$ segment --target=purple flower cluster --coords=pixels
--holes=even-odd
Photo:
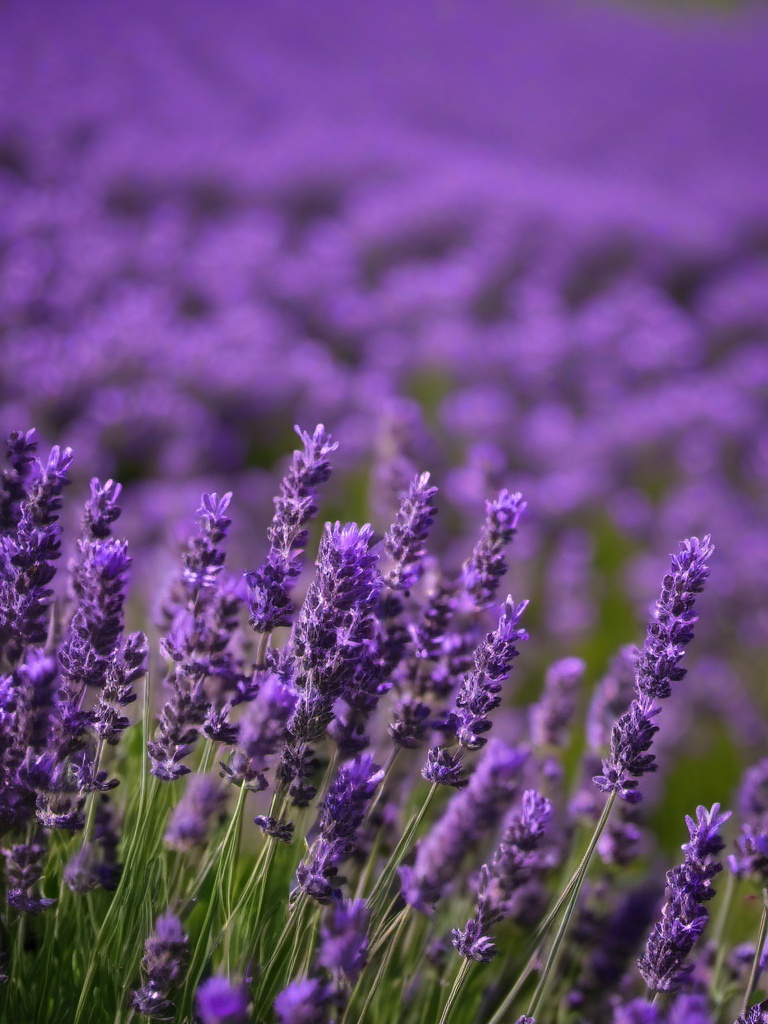
[[[696,598],[702,591],[709,572],[707,562],[714,549],[707,535],[701,542],[696,536],[682,543],[680,553],[673,557],[670,572],[664,577],[661,594],[656,604],[653,619],[647,628],[646,642],[637,654],[635,686],[636,696],[625,713],[619,718],[612,731],[609,756],[603,760],[603,774],[594,777],[595,785],[603,792],[618,792],[622,799],[635,804],[641,799],[637,780],[657,768],[654,755],[647,752],[659,727],[653,721],[661,709],[654,701],[671,695],[671,683],[681,680],[687,671],[679,665],[684,653],[685,647],[693,637],[693,627],[698,618],[693,611]]]
[[[291,625],[294,609],[290,595],[300,572],[299,558],[310,535],[306,525],[317,515],[316,488],[331,476],[331,464],[328,456],[338,447],[320,423],[312,435],[295,428],[304,446],[303,451],[295,451],[289,470],[281,484],[280,494],[275,500],[275,514],[268,531],[270,546],[268,557],[262,566],[246,574],[249,595],[250,621],[256,632],[268,634],[278,627]]]
[[[140,988],[133,993],[132,1004],[136,1011],[152,1020],[167,1020],[174,1013],[174,1006],[169,996],[182,980],[189,953],[189,940],[178,917],[169,911],[157,918],[153,932],[146,941],[141,967],[144,980]]]
[[[445,812],[419,844],[413,866],[403,866],[400,870],[403,897],[408,904],[425,914],[431,914],[434,906],[457,875],[469,852],[496,827],[513,799],[519,783],[520,772],[527,759],[526,751],[509,747],[500,741],[491,742],[464,789],[452,798]]]
[[[703,932],[709,917],[705,903],[715,895],[711,880],[722,870],[722,864],[715,858],[725,847],[718,830],[730,816],[730,812],[720,813],[720,804],[715,804],[708,810],[700,805],[696,812],[696,820],[686,816],[690,839],[682,848],[685,854],[685,861],[667,873],[667,886],[661,920],[654,927],[648,939],[645,951],[638,962],[639,971],[651,991],[675,991],[691,973],[693,966],[685,962],[693,947]]]
[[[489,933],[490,927],[508,916],[510,900],[515,892],[541,869],[542,863],[539,846],[552,811],[550,802],[532,789],[523,794],[521,811],[510,817],[501,840],[490,863],[482,866],[474,915],[463,928],[452,930],[453,944],[461,957],[487,963],[496,955],[497,949]]]
[[[320,903],[327,903],[340,898],[338,867],[354,853],[357,832],[364,819],[370,801],[383,778],[383,771],[374,764],[370,754],[365,754],[340,767],[324,801],[318,823],[318,835],[296,872],[297,881],[304,892]]]

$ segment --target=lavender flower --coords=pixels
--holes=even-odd
[[[290,594],[300,573],[299,558],[305,548],[309,533],[305,526],[317,515],[316,488],[331,476],[331,464],[328,457],[338,446],[320,423],[311,436],[295,427],[304,447],[303,451],[295,451],[288,471],[281,484],[280,494],[275,500],[275,514],[268,532],[270,548],[266,561],[257,569],[245,574],[249,595],[250,623],[257,632],[268,634],[278,627],[290,625],[295,610]]]
[[[334,902],[325,918],[320,933],[320,943],[316,962],[329,971],[338,987],[342,983],[352,987],[368,962],[368,941],[367,936],[370,913],[365,901],[361,899]]]
[[[337,868],[354,852],[357,831],[363,820],[370,800],[383,777],[383,771],[376,766],[368,753],[340,767],[323,803],[318,825],[318,835],[296,872],[298,884],[307,894],[321,903],[327,903],[339,897]]]
[[[392,589],[408,593],[424,573],[425,542],[437,510],[432,503],[438,488],[429,484],[430,473],[423,473],[411,482],[409,490],[404,496],[394,522],[384,538],[384,548],[394,567],[386,574],[386,582]]]
[[[172,812],[164,838],[165,843],[172,848],[183,851],[206,843],[211,822],[215,818],[223,814],[227,796],[226,788],[219,781],[208,775],[200,774],[192,774],[188,779],[184,793]]]
[[[768,1009],[764,1000],[750,1007],[747,1012],[738,1016],[734,1024],[768,1024]]]
[[[243,985],[233,985],[227,977],[213,976],[199,986],[196,995],[197,1011],[202,1024],[248,1024],[250,1016],[248,989]]]
[[[276,675],[270,674],[262,682],[257,696],[247,706],[238,728],[237,747],[227,764],[222,764],[222,770],[229,781],[238,784],[246,784],[256,789],[264,789],[268,785],[264,775],[268,759],[276,753],[286,734],[286,728],[297,701],[297,693],[282,682]]]
[[[507,567],[503,552],[516,532],[519,519],[527,506],[519,492],[513,494],[506,490],[501,490],[496,499],[486,501],[486,516],[480,537],[469,559],[463,564],[461,581],[464,592],[472,598],[477,608],[484,608],[491,604]]]
[[[615,1007],[613,1019],[613,1024],[662,1024],[661,1010],[643,999],[635,999],[625,1004],[620,1004]]]
[[[182,763],[194,747],[199,731],[211,711],[211,703],[204,689],[206,678],[219,677],[235,690],[242,679],[234,665],[228,645],[235,628],[239,599],[219,582],[225,559],[222,544],[231,523],[227,512],[232,496],[205,493],[196,514],[199,526],[198,534],[191,538],[182,557],[183,570],[162,613],[169,629],[161,642],[161,650],[175,665],[167,679],[172,689],[171,697],[161,711],[154,739],[148,743],[152,774],[165,781],[172,781],[189,772],[189,768]],[[222,721],[217,723],[227,739],[232,738]]]
[[[276,997],[274,1007],[279,1024],[329,1024],[329,1008],[332,993],[327,986],[317,979],[307,978],[293,982]]]
[[[678,665],[684,654],[684,648],[693,638],[693,628],[698,619],[693,610],[697,594],[702,592],[709,573],[707,561],[715,550],[707,534],[702,540],[692,537],[682,543],[680,553],[672,557],[671,571],[664,577],[661,594],[655,606],[653,621],[648,626],[645,644],[638,654],[636,685],[638,696],[662,700],[670,695],[673,683],[680,681],[688,671]]]
[[[505,828],[503,837],[490,863],[482,866],[474,914],[463,929],[452,929],[453,945],[462,957],[481,962],[489,962],[496,955],[496,947],[488,932],[491,926],[500,921],[509,914],[511,897],[543,866],[538,849],[552,811],[550,802],[533,790],[527,790],[523,797],[521,812],[511,817]]]
[[[306,781],[316,768],[312,744],[320,739],[333,717],[334,702],[352,688],[358,669],[361,651],[372,641],[375,626],[374,609],[382,584],[376,568],[377,556],[371,552],[373,533],[370,526],[327,524],[318,555],[316,574],[295,624],[284,657],[284,670],[298,691],[298,698],[287,727],[287,738],[277,776],[283,784],[290,784],[294,801],[301,807],[310,801],[315,791]]]
[[[492,724],[488,715],[500,704],[501,682],[508,677],[513,659],[519,654],[515,643],[528,638],[527,631],[518,628],[518,622],[528,603],[524,601],[515,607],[511,597],[508,597],[495,631],[488,634],[475,652],[474,667],[463,679],[448,719],[450,729],[458,738],[460,746],[469,750],[480,749],[487,741],[482,734],[490,730]],[[438,783],[456,785],[456,780],[450,781],[452,770],[458,766],[456,757],[440,752],[439,748],[433,748],[422,773],[426,779]]]
[[[400,868],[403,897],[407,903],[426,914],[430,914],[446,888],[455,878],[468,852],[499,822],[516,791],[518,775],[527,757],[526,752],[509,747],[499,741],[490,743],[463,792],[453,797],[443,815],[419,844],[413,867],[405,866]]]
[[[679,666],[685,647],[693,637],[693,626],[697,619],[693,612],[695,596],[702,591],[709,572],[705,561],[714,550],[707,535],[701,542],[695,537],[683,541],[679,555],[673,556],[671,570],[664,578],[660,597],[655,606],[654,619],[648,626],[645,644],[637,656],[636,697],[613,728],[609,757],[603,759],[603,773],[594,777],[593,782],[601,792],[617,792],[624,801],[639,803],[638,779],[656,769],[655,756],[647,753],[658,728],[652,720],[661,710],[653,701],[670,696],[672,682],[680,681],[686,670]]]
[[[730,816],[730,812],[720,814],[720,804],[714,804],[710,810],[700,806],[696,810],[696,821],[685,816],[691,840],[682,847],[685,854],[685,861],[667,874],[666,900],[662,910],[662,919],[654,927],[648,940],[645,952],[638,962],[640,973],[651,991],[675,991],[694,969],[684,962],[705,927],[709,916],[704,903],[715,895],[711,880],[723,867],[715,858],[725,845],[720,837],[719,829]]]
[[[34,915],[55,904],[56,899],[41,897],[36,891],[43,874],[43,862],[46,852],[46,846],[41,840],[26,843],[14,845],[8,849],[2,849],[6,864],[6,899],[9,906],[19,912]]]
[[[141,987],[133,992],[132,1003],[135,1010],[151,1019],[164,1020],[174,1013],[174,1007],[169,995],[182,979],[189,953],[189,941],[178,918],[170,911],[157,918],[154,931],[145,942],[145,952],[141,965],[144,981]]]
[[[9,464],[0,477],[0,533],[7,534],[12,533],[17,526],[21,513],[20,506],[27,494],[30,478],[35,460],[37,445],[35,429],[24,432],[15,430],[8,436],[6,456]]]
[[[574,692],[582,681],[586,666],[580,658],[569,657],[555,663],[549,667],[545,676],[544,689],[540,701],[532,706],[529,716],[531,739],[534,745],[542,747],[561,747],[567,742],[567,731],[575,710]]]
[[[55,574],[53,563],[60,555],[60,530],[58,523],[62,491],[69,482],[68,473],[72,460],[72,451],[53,446],[45,466],[37,463],[37,473],[19,507],[18,523],[14,535],[0,535],[0,653],[12,664],[17,661],[25,646],[43,644],[46,638],[48,608],[52,599],[52,592],[49,585]]]
[[[738,877],[754,876],[764,881],[768,879],[768,757],[746,770],[744,774],[738,797],[742,823],[739,835],[735,841],[736,853],[728,856],[727,860],[730,870]]]

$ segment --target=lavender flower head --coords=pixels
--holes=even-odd
[[[319,951],[317,957],[317,962],[328,971],[336,981],[352,987],[368,962],[368,941],[367,937],[370,913],[365,900],[361,899],[334,902],[321,927]]]
[[[288,722],[294,710],[298,697],[296,691],[283,683],[277,675],[270,673],[262,682],[254,700],[248,703],[238,728],[236,748],[228,764],[222,764],[222,770],[229,781],[238,784],[246,784],[256,789],[264,789],[268,785],[264,773],[268,766],[268,759],[276,753],[285,737]]]
[[[602,761],[603,774],[594,777],[593,782],[601,792],[617,792],[622,799],[630,803],[639,803],[638,778],[656,770],[655,756],[647,753],[658,729],[653,720],[661,708],[653,702],[670,696],[672,683],[681,680],[687,671],[679,665],[686,646],[693,637],[693,626],[698,619],[693,610],[696,595],[702,592],[710,570],[706,562],[714,548],[706,535],[701,542],[695,536],[681,543],[681,552],[672,558],[671,570],[664,578],[660,597],[656,603],[653,621],[648,625],[645,645],[637,654],[636,697],[615,725],[612,733],[609,756]]]
[[[248,1024],[250,1017],[249,1007],[250,999],[246,986],[234,984],[226,977],[212,976],[200,985],[196,993],[196,1005],[201,1024]]]
[[[497,954],[496,946],[489,934],[490,927],[509,915],[512,896],[541,869],[544,863],[538,848],[552,812],[551,803],[534,790],[527,790],[523,797],[521,811],[511,816],[507,821],[502,839],[489,864],[485,864],[481,870],[474,915],[462,929],[452,929],[453,944],[460,956],[480,962],[489,962]]]
[[[290,595],[300,573],[300,556],[305,548],[309,533],[306,526],[317,515],[316,488],[331,476],[331,464],[328,457],[338,446],[320,423],[311,436],[295,426],[296,431],[303,443],[303,450],[295,451],[288,472],[282,481],[279,495],[275,500],[275,514],[268,531],[270,548],[266,561],[257,569],[247,573],[245,577],[248,587],[251,626],[258,632],[268,634],[278,627],[290,625],[295,609]]]
[[[384,537],[384,548],[394,567],[386,574],[386,582],[392,589],[408,593],[424,573],[424,560],[426,552],[424,545],[437,510],[432,503],[438,488],[429,484],[430,473],[423,473],[412,481],[390,529]]]
[[[567,731],[575,710],[575,699],[574,692],[582,681],[586,667],[585,662],[580,658],[570,657],[556,662],[548,668],[545,678],[543,694],[539,702],[533,705],[530,712],[530,729],[531,741],[535,746],[546,747],[561,747],[566,743]]]
[[[322,904],[340,897],[337,869],[354,851],[357,831],[364,819],[370,800],[383,777],[383,771],[375,765],[370,754],[365,754],[340,767],[324,801],[319,821],[319,834],[297,870],[296,876],[300,887],[309,895]]]
[[[154,930],[145,943],[145,953],[141,963],[141,968],[145,979],[143,985],[133,993],[132,1004],[136,1011],[153,1019],[167,1019],[168,1015],[173,1013],[173,1004],[168,997],[171,992],[181,982],[189,954],[189,941],[177,916],[169,911],[157,918]]]
[[[475,652],[473,668],[463,679],[448,719],[448,727],[457,737],[461,748],[477,750],[487,742],[483,734],[491,730],[490,712],[500,705],[501,682],[510,675],[512,661],[519,655],[516,645],[519,641],[528,639],[528,632],[518,627],[519,620],[529,602],[523,601],[515,607],[512,597],[508,597],[496,629],[487,635]],[[442,748],[432,748],[422,774],[429,781],[439,784],[461,785],[461,754],[454,755]]]
[[[196,846],[203,846],[207,839],[211,821],[218,815],[223,813],[227,797],[227,790],[217,779],[205,774],[191,774],[188,779],[184,793],[172,812],[164,838],[165,843],[170,847],[180,851],[189,850]]]
[[[316,978],[306,978],[291,982],[275,999],[274,1008],[279,1024],[326,1024],[329,1020],[329,1006],[332,993],[329,988]]]
[[[503,551],[516,533],[519,519],[527,506],[520,493],[512,493],[502,489],[495,500],[486,501],[486,516],[480,537],[471,555],[462,568],[461,589],[471,598],[478,609],[487,607],[493,600],[501,579],[507,568]]]
[[[298,692],[298,698],[287,727],[287,737],[277,775],[282,783],[291,785],[291,793],[296,803],[305,807],[316,791],[306,781],[316,769],[312,744],[320,739],[333,718],[335,702],[351,690],[359,671],[361,651],[373,643],[376,625],[374,610],[383,583],[376,567],[378,556],[371,551],[374,538],[371,526],[326,524],[317,560],[317,569],[281,660],[281,673],[289,677]]]
[[[753,876],[765,882],[768,878],[768,758],[764,758],[745,772],[741,785],[738,799],[742,822],[740,832],[735,841],[736,853],[728,856],[728,867],[738,878]]]
[[[694,968],[686,964],[685,960],[705,928],[709,915],[704,903],[715,895],[711,880],[723,867],[716,858],[725,845],[719,833],[720,828],[730,816],[730,812],[720,813],[720,805],[715,803],[709,811],[701,805],[696,809],[696,821],[686,815],[686,822],[690,836],[689,842],[683,845],[685,861],[667,873],[667,885],[661,919],[654,927],[648,939],[645,951],[638,962],[639,971],[651,991],[676,991]]]

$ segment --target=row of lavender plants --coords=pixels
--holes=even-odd
[[[429,473],[414,477],[385,536],[357,523],[326,523],[304,600],[296,600],[321,486],[328,480],[336,444],[322,426],[304,434],[279,489],[264,562],[240,579],[224,567],[231,494],[204,493],[178,572],[158,605],[160,678],[145,633],[126,631],[126,593],[131,560],[126,542],[114,537],[121,487],[93,479],[65,592],[55,590],[55,564],[63,547],[59,519],[73,452],[56,447],[41,461],[33,431],[10,435],[0,497],[0,822],[4,868],[0,1018],[12,1023],[170,1021],[207,1024],[363,1022],[569,1024],[757,1024],[766,1020],[759,981],[768,912],[759,895],[768,866],[768,759],[749,769],[742,783],[730,855],[721,834],[731,812],[700,805],[680,826],[682,853],[663,881],[644,869],[638,840],[641,781],[659,767],[652,749],[666,700],[684,701],[682,660],[697,623],[695,603],[709,576],[710,538],[687,538],[672,559],[641,648],[619,650],[611,669],[586,698],[584,662],[572,656],[552,662],[524,721],[510,714],[512,664],[525,645],[526,601],[502,596],[508,549],[527,508],[520,494],[502,490],[488,502],[481,532],[457,573],[447,572],[426,549],[439,501]],[[708,929],[716,878],[725,866],[714,922]]]

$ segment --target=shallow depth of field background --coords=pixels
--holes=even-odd
[[[134,616],[141,621],[203,489],[234,490],[232,568],[251,569],[262,555],[277,471],[293,442],[292,424],[326,423],[342,443],[323,518],[355,515],[383,528],[410,473],[428,468],[441,489],[437,547],[460,562],[493,488],[522,489],[530,507],[514,549],[508,590],[531,599],[531,640],[517,666],[522,696],[536,693],[545,663],[568,652],[585,655],[594,682],[619,644],[637,640],[670,552],[690,532],[712,531],[717,548],[687,678],[666,709],[658,759],[667,769],[646,806],[669,851],[681,841],[681,814],[697,803],[729,802],[742,767],[766,751],[768,708],[765,692],[768,604],[768,13],[761,5],[632,4],[506,0],[206,2],[17,2],[0,9],[0,428],[37,426],[44,441],[74,446],[80,492],[92,474],[113,475],[126,485],[125,529],[135,554]]]

